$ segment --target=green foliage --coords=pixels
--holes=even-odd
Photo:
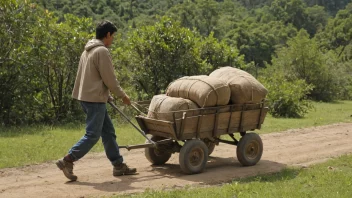
[[[73,109],[74,105],[71,96],[72,89],[74,82],[80,55],[86,41],[92,36],[89,32],[92,32],[92,23],[90,19],[78,18],[73,15],[66,14],[63,22],[57,23],[55,18],[50,17],[50,13],[37,19],[38,26],[33,27],[32,42],[32,48],[29,52],[33,66],[39,67],[37,73],[39,82],[46,82],[37,84],[41,86],[37,88],[44,91],[35,97],[45,109],[51,109],[53,114],[48,116],[61,120],[69,115]]]
[[[145,26],[132,32],[122,50],[116,50],[115,53],[119,55],[118,64],[123,73],[130,77],[132,82],[138,93],[138,99],[150,98],[154,95],[162,93],[169,83],[178,78],[185,76],[204,74],[209,73],[215,68],[226,65],[230,65],[243,66],[242,58],[238,56],[237,51],[229,47],[223,42],[219,42],[214,38],[212,34],[204,38],[195,32],[181,27],[180,23],[172,21],[170,18],[164,17],[153,26]],[[126,77],[120,75],[121,78],[126,79]]]
[[[128,39],[127,43],[129,44],[125,50],[126,55],[121,55],[119,56],[127,58],[128,61],[121,61],[119,66],[128,68],[131,74],[134,85],[139,95],[138,98],[149,98],[154,95],[162,92],[170,82],[184,75],[193,75],[201,72],[205,65],[197,54],[199,50],[196,45],[198,39],[193,31],[183,28],[181,28],[179,24],[173,22],[165,18],[153,26],[146,26],[135,30]]]
[[[28,5],[19,4],[15,1],[1,1],[0,26],[0,41],[3,45],[0,49],[0,118],[0,124],[4,123],[8,124],[9,123],[18,116],[18,120],[22,118],[19,118],[26,115],[26,110],[19,110],[17,111],[12,107],[16,104],[22,104],[22,108],[26,106],[20,101],[27,99],[22,96],[22,93],[30,92],[34,91],[31,85],[31,77],[32,73],[31,71],[25,72],[29,67],[26,63],[27,55],[26,50],[29,46],[28,36],[30,33],[31,22],[33,17],[32,10]]]
[[[306,4],[302,1],[304,0],[274,0],[271,5],[269,9],[270,13],[278,20],[282,21],[286,24],[290,23],[292,24],[299,29],[303,28],[304,26],[306,16],[305,11]]]
[[[90,19],[81,19],[71,15],[65,15],[64,22],[56,23],[57,19],[53,17],[51,13],[42,9],[34,4],[21,1],[17,3],[13,2],[3,7],[3,11],[0,16],[3,23],[1,23],[0,38],[4,47],[0,49],[1,58],[0,73],[0,96],[1,100],[0,105],[0,123],[5,124],[15,124],[37,122],[54,122],[77,114],[77,108],[71,98],[71,93],[77,67],[81,51],[92,29]]]
[[[343,62],[339,62],[338,64],[337,71],[339,74],[339,83],[340,91],[339,98],[347,100],[352,100],[352,62],[350,59],[349,61]]]
[[[253,22],[249,19],[242,23],[237,23],[236,28],[232,30],[226,35],[224,40],[231,45],[235,45],[245,57],[245,62],[254,62],[254,64],[264,68],[266,62],[271,64],[271,58],[274,54],[277,47],[284,45],[288,39],[296,35],[297,31],[292,25],[285,25],[281,22],[277,21],[272,21],[268,23],[259,23]]]
[[[205,73],[210,73],[214,70],[220,67],[229,65],[234,67],[241,68],[245,68],[244,57],[240,56],[238,50],[235,48],[228,46],[225,41],[223,41],[219,42],[216,38],[213,37],[214,33],[212,33],[207,37],[203,37],[198,44],[199,46],[200,44],[200,58],[208,64],[210,65],[210,68],[205,71]]]
[[[301,30],[298,35],[287,42],[288,46],[287,48],[282,48],[277,51],[277,57],[273,58],[273,66],[277,68],[281,68],[281,71],[284,71],[287,79],[303,79],[306,83],[314,86],[314,87],[309,96],[316,100],[331,101],[337,98],[340,91],[339,86],[339,74],[335,68],[337,61],[333,53],[327,53],[323,54],[318,48],[316,41],[312,39],[309,39],[309,35],[305,30]]]
[[[304,80],[298,79],[290,81],[286,79],[284,75],[279,71],[278,71],[273,68],[268,68],[265,77],[260,78],[260,80],[263,84],[269,91],[268,97],[267,97],[269,105],[269,113],[275,117],[303,117],[312,107],[311,102],[307,98],[307,94],[309,94],[313,87],[312,85],[308,85]]]
[[[328,49],[332,49],[337,51],[339,57],[341,57],[345,51],[347,46],[351,45],[352,41],[352,3],[351,3],[346,6],[346,9],[342,10],[341,10],[337,13],[336,17],[330,20],[329,21],[325,28],[324,32],[321,33],[316,36],[321,44],[320,45]]]
[[[311,36],[312,36],[321,31],[322,31],[328,22],[329,15],[325,12],[324,7],[320,6],[315,6],[311,7],[307,7],[306,10],[307,15],[306,18],[306,23],[304,27]]]
[[[335,15],[339,10],[344,9],[347,4],[351,2],[350,0],[317,0],[305,0],[306,3],[310,6],[318,5],[319,6],[323,6],[327,12],[331,15]]]
[[[299,30],[303,28],[307,30],[310,35],[313,36],[326,25],[328,18],[328,14],[324,11],[324,7],[318,6],[317,5],[313,7],[308,7],[303,0],[274,0],[271,5],[271,6],[267,8],[266,14],[269,13],[273,16],[275,20],[281,21],[285,24],[291,24]]]

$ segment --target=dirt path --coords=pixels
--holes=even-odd
[[[0,197],[8,198],[19,197],[82,197],[109,195],[124,193],[142,192],[146,189],[157,189],[181,187],[187,185],[193,185],[216,184],[229,181],[235,178],[251,176],[255,175],[280,171],[288,165],[307,165],[315,163],[344,154],[352,153],[352,123],[344,123],[326,126],[286,131],[284,132],[261,135],[264,145],[264,151],[262,159],[256,166],[250,167],[241,167],[235,156],[235,151],[236,147],[224,144],[220,144],[215,150],[208,162],[205,172],[195,175],[186,175],[182,174],[178,162],[178,154],[174,154],[168,163],[163,166],[151,166],[144,156],[143,150],[126,151],[122,151],[126,161],[129,165],[138,168],[139,175],[116,177],[112,177],[112,168],[108,161],[103,153],[89,155],[84,158],[75,164],[75,172],[79,178],[77,182],[67,182],[61,171],[59,171],[53,163],[29,166],[21,168],[0,169]]]

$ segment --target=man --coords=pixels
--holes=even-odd
[[[130,105],[130,100],[121,87],[115,76],[111,57],[108,48],[112,43],[114,38],[114,33],[118,30],[110,21],[102,21],[96,28],[96,39],[91,40],[86,44],[85,49],[81,56],[74,87],[72,97],[79,101],[86,115],[86,134],[70,149],[68,154],[62,159],[57,161],[56,164],[60,170],[62,170],[65,176],[72,181],[76,181],[77,177],[73,172],[73,162],[78,160],[84,156],[97,142],[101,136],[107,158],[110,160],[113,166],[113,176],[136,174],[136,168],[130,168],[123,162],[123,158],[120,154],[118,145],[116,141],[115,129],[107,112],[106,105],[106,101],[112,101],[113,99],[110,95],[110,90],[117,98],[122,98],[123,104]]]

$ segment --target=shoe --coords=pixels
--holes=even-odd
[[[64,174],[68,179],[72,181],[76,181],[78,176],[74,175],[73,170],[73,166],[74,164],[70,162],[64,161],[66,160],[61,159],[56,162],[57,167],[61,170],[62,170]]]
[[[136,174],[136,168],[130,168],[124,163],[120,163],[122,164],[114,165],[113,172],[113,176],[131,175]]]

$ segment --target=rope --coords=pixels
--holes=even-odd
[[[131,102],[131,106],[137,111],[144,116],[148,116],[144,113],[133,104]],[[134,102],[133,101],[133,103],[134,103]]]

